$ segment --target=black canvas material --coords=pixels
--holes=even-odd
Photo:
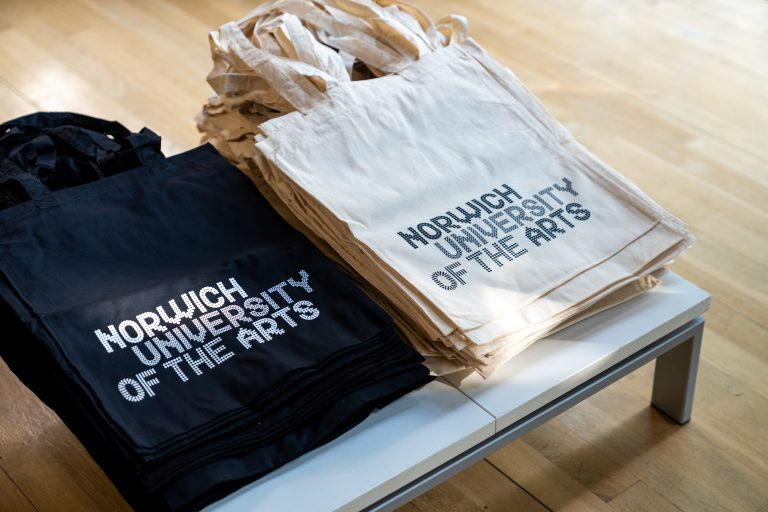
[[[146,128],[137,133],[133,133],[119,123],[67,112],[48,112],[31,114],[0,124],[0,210],[43,196],[46,192],[81,185],[137,167],[142,161],[151,159],[160,152],[160,138]]]
[[[0,342],[0,353],[19,377],[63,418],[133,506],[161,510],[194,510],[345,432],[376,409],[430,380],[420,356],[402,342],[385,313],[299,233],[280,218],[246,177],[206,145],[167,159],[160,152],[159,136],[146,129],[134,135],[117,123],[66,113],[43,113],[0,124],[0,290],[3,319],[25,332],[23,339]]]

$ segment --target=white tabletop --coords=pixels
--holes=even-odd
[[[363,423],[332,442],[303,456],[205,509],[209,512],[276,511],[285,512],[328,511],[357,511],[373,503],[473,446],[494,433],[494,418],[445,381],[434,381],[422,388],[409,394],[370,416]]]
[[[658,275],[662,283],[653,290],[629,301],[584,320],[534,344],[500,368],[489,379],[484,380],[476,374],[463,378],[459,375],[451,375],[447,379],[480,406],[497,418],[497,431],[517,421],[571,389],[599,374],[613,365],[705,312],[709,305],[709,294],[670,271],[663,271]]]
[[[474,374],[463,379],[457,376],[431,383],[375,413],[360,425],[336,440],[300,458],[207,508],[207,512],[286,511],[354,511],[366,507],[530,413],[706,311],[710,300],[707,293],[671,272],[660,273],[662,284],[654,290],[623,304],[594,316],[536,343],[495,372],[487,381]]]

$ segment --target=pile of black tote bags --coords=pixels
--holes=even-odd
[[[167,159],[160,151],[159,137],[146,129],[133,134],[119,124],[72,114],[34,114],[0,125],[0,291],[4,332],[0,354],[23,382],[60,415],[136,510],[196,510],[352,428],[375,410],[430,380],[421,357],[401,341],[388,317],[298,232],[289,227],[266,203],[248,179],[206,145]]]

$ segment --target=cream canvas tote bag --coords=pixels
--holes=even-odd
[[[441,368],[472,366],[485,374],[532,342],[572,321],[629,298],[656,284],[650,274],[688,247],[692,240],[685,226],[573,139],[511,72],[498,64],[466,35],[466,24],[457,15],[433,24],[419,11],[405,4],[389,2],[283,0],[262,5],[238,23],[230,23],[210,35],[215,65],[209,80],[218,94],[206,107],[199,123],[219,149],[253,178],[278,210],[353,274],[364,277],[364,287],[391,312],[412,343],[427,356],[453,360]],[[368,79],[353,81],[356,72]]]

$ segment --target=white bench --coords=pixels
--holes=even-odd
[[[479,376],[441,378],[368,417],[363,423],[331,443],[301,457],[207,508],[207,512],[284,511],[382,511],[395,509],[649,361],[656,359],[652,404],[682,424],[690,419],[704,321],[700,316],[709,308],[709,294],[667,270],[658,288],[635,299],[590,318],[534,344],[484,381]]]

